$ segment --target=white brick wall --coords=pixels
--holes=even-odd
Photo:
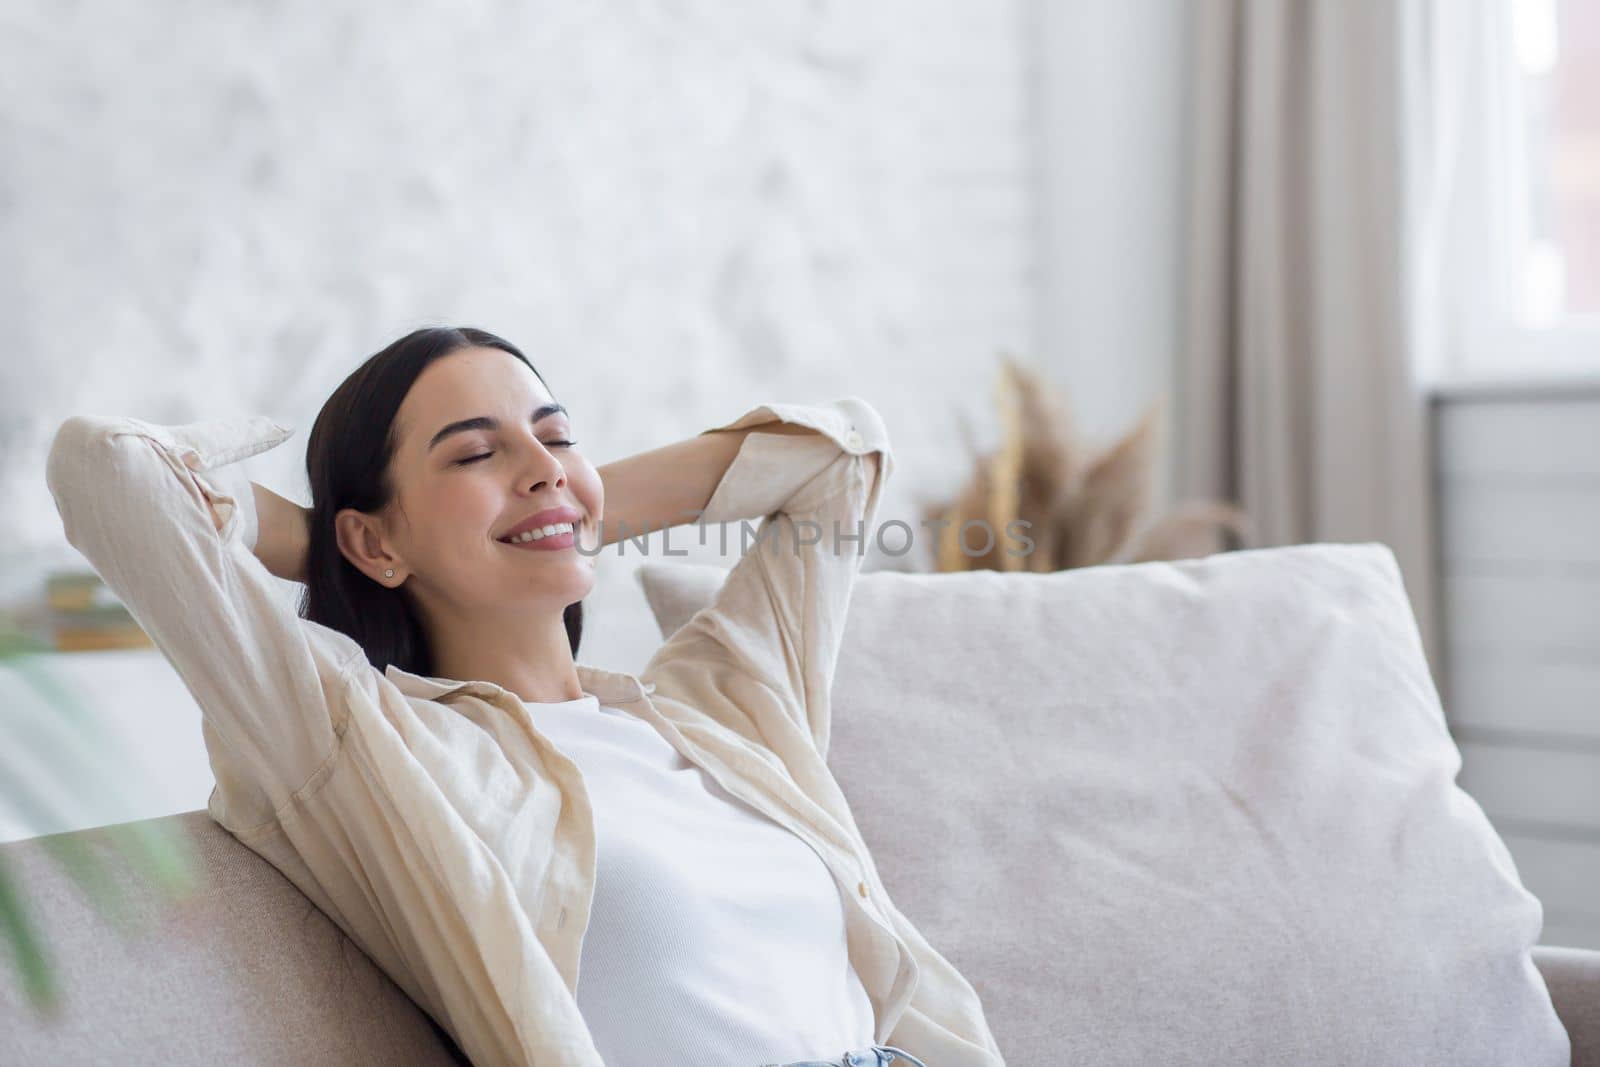
[[[9,328],[0,374],[0,538],[12,548],[56,546],[60,528],[41,476],[50,431],[70,412],[121,412],[166,422],[240,411],[265,411],[302,431],[251,465],[257,479],[304,500],[304,438],[324,397],[363,357],[420,323],[478,324],[522,345],[576,416],[578,433],[598,462],[658,445],[732,417],[754,402],[860,393],[887,416],[901,464],[884,515],[909,514],[917,494],[945,494],[967,469],[954,414],[986,414],[995,351],[1035,352],[1023,0],[880,0],[871,4],[515,3],[499,0],[393,8],[359,4],[76,6],[38,0],[8,4],[0,41],[0,313]],[[583,658],[604,666],[637,667],[657,639],[626,567],[608,568]]]

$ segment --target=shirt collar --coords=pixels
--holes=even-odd
[[[488,698],[507,696],[518,699],[496,683],[483,680],[465,681],[419,675],[405,670],[392,663],[386,666],[384,673],[407,696],[443,702],[448,698],[461,693]],[[611,705],[630,702],[654,691],[654,683],[642,683],[635,675],[605,670],[579,663],[576,667],[583,692],[594,696],[603,704]]]

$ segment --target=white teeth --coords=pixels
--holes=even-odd
[[[563,522],[549,525],[524,532],[509,539],[514,542],[518,541],[525,542],[540,540],[553,534],[573,532],[572,524]]]

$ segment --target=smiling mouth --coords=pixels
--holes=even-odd
[[[527,550],[555,550],[572,547],[576,542],[576,531],[573,523],[554,523],[540,529],[526,532],[518,537],[499,540],[499,543],[515,548]]]

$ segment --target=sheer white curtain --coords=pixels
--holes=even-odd
[[[1437,354],[1439,373],[1492,374],[1507,367],[1503,347],[1509,334],[1520,330],[1524,257],[1531,244],[1534,230],[1528,186],[1529,143],[1523,97],[1524,85],[1515,50],[1514,0],[1472,0],[1444,4],[1439,11],[1413,20],[1411,31],[1428,63],[1418,65],[1415,94],[1432,165],[1420,170],[1422,205],[1418,264],[1422,283],[1416,307],[1427,323],[1428,352]]]
[[[1484,204],[1486,140],[1472,124],[1485,89],[1473,80],[1484,73],[1502,0],[1201,0],[1192,9],[1185,328],[1176,374],[1181,401],[1174,472],[1181,495],[1233,499],[1251,515],[1261,544],[1375,540],[1391,546],[1400,564],[1436,680],[1443,686],[1436,604],[1436,563],[1427,382],[1439,372],[1457,344],[1452,323],[1483,279],[1459,265],[1483,254],[1482,229],[1458,226],[1463,212]]]

